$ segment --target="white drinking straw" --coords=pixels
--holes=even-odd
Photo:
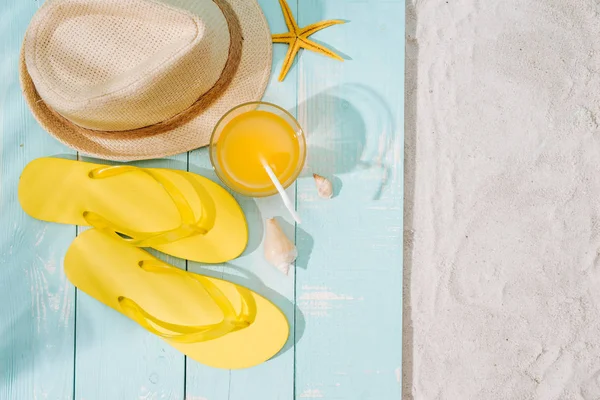
[[[264,168],[272,182],[275,186],[281,197],[286,207],[291,214],[296,223],[300,224],[301,222],[300,218],[295,209],[295,208],[280,182],[271,168],[263,157],[260,157],[260,160]]]

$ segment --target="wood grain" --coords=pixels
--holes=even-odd
[[[298,210],[305,220],[302,226],[311,237],[315,248],[299,240],[300,262],[307,265],[306,269],[298,269],[296,299],[306,318],[306,333],[296,349],[296,398],[358,399],[396,399],[401,398],[402,290],[403,178],[403,122],[404,2],[349,1],[343,0],[301,0],[299,10],[300,26],[324,19],[344,19],[347,24],[326,29],[313,36],[351,59],[342,63],[306,52],[302,55],[299,71],[299,120],[308,133],[309,145],[307,172],[323,174],[336,184],[338,193],[332,201],[318,198],[311,176],[298,181]]]
[[[304,222],[296,227],[278,197],[251,199],[236,195],[249,221],[250,241],[242,257],[224,265],[209,266],[154,254],[183,269],[227,279],[246,286],[269,298],[284,311],[291,325],[290,339],[283,350],[271,360],[252,369],[232,371],[209,368],[189,359],[123,316],[73,288],[62,272],[62,258],[76,234],[76,227],[44,223],[25,216],[16,199],[17,180],[25,164],[36,157],[60,154],[77,157],[41,130],[23,102],[18,84],[17,59],[24,31],[39,3],[31,1],[0,0],[0,32],[3,38],[1,65],[4,79],[0,81],[1,150],[0,191],[0,259],[3,263],[0,284],[0,331],[7,340],[0,347],[0,399],[86,399],[288,400],[310,398],[386,400],[400,398],[402,326],[402,248],[404,1],[296,0],[288,1],[301,26],[325,19],[346,19],[350,23],[321,31],[312,37],[350,59],[343,63],[309,52],[302,52],[283,83],[276,82],[287,46],[275,44],[272,76],[264,100],[279,104],[297,116],[309,139],[309,159],[302,177],[288,190]],[[265,218],[277,217],[287,234],[296,241],[300,253],[295,270],[287,277],[264,261],[262,251]],[[216,180],[205,148],[167,159],[143,162],[136,165],[186,169]],[[286,31],[278,0],[259,0],[273,33]],[[316,172],[334,181],[336,195],[333,200],[321,200],[317,195],[311,173]]]
[[[249,288],[267,297],[285,312],[291,327],[290,337],[284,349],[276,357],[261,365],[251,369],[232,371],[215,371],[192,361],[188,362],[187,375],[187,392],[189,400],[201,399],[220,400],[245,400],[252,399],[287,400],[293,398],[294,370],[294,322],[296,310],[294,303],[294,289],[295,277],[293,271],[287,277],[267,263],[263,257],[262,243],[264,234],[264,219],[277,216],[290,238],[294,239],[294,227],[293,222],[279,198],[253,199],[233,194],[244,209],[249,226],[250,240],[245,253],[239,258],[219,267],[208,266],[189,262],[190,271],[222,277]],[[291,71],[284,83],[276,82],[286,49],[286,46],[274,46],[274,61],[269,85],[263,100],[275,103],[294,113],[296,104],[296,71]],[[285,31],[285,24],[278,2],[271,0],[259,0],[272,31]],[[201,149],[190,153],[190,170],[204,175],[216,181],[218,180],[212,170],[206,149]],[[295,202],[295,186],[287,189],[291,199]],[[290,1],[291,8],[296,12],[296,6]]]
[[[184,394],[185,370],[184,356],[161,339],[151,334],[131,320],[80,291],[77,294],[76,323],[75,398],[89,400],[124,399],[182,399]],[[167,159],[146,161],[131,163],[139,166],[187,170],[187,155],[183,154]],[[185,269],[186,261],[151,250],[152,254],[175,266]],[[109,164],[101,160],[83,158],[84,161]]]
[[[37,3],[32,1],[0,0],[1,15],[0,34],[2,38],[0,54],[0,144],[0,211],[2,226],[0,233],[0,334],[3,339],[0,345],[0,398],[10,400],[35,399],[71,399],[73,394],[73,342],[74,338],[73,309],[74,292],[64,276],[61,265],[66,248],[75,236],[75,227],[64,225],[50,225],[27,216],[20,207],[17,197],[18,180],[22,170],[30,160],[49,154],[58,154],[74,157],[74,153],[58,143],[41,130],[31,115],[22,97],[18,77],[18,58],[23,35],[31,17],[37,9]]]

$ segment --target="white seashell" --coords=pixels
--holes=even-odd
[[[330,199],[333,197],[333,186],[331,182],[327,179],[317,174],[313,174],[317,188],[319,196],[323,198]]]
[[[288,275],[291,264],[296,260],[298,253],[295,245],[286,236],[275,219],[271,218],[266,220],[264,250],[264,255],[266,260],[286,275]]]

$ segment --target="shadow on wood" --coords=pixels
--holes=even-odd
[[[302,338],[305,328],[305,319],[303,314],[299,308],[288,299],[274,290],[266,286],[260,278],[254,273],[230,263],[225,263],[221,271],[212,270],[204,268],[193,271],[205,275],[226,280],[250,289],[263,296],[280,308],[287,318],[290,325],[295,331],[290,332],[288,340],[284,346],[274,358],[282,355],[292,348]]]
[[[295,233],[295,243],[297,248],[302,250],[298,255],[295,265],[298,268],[307,269],[309,264],[310,256],[314,247],[314,240],[311,235],[306,232],[300,225],[293,225],[286,221],[278,217],[278,221],[282,229],[290,239],[294,237],[294,231]]]
[[[359,170],[381,169],[381,184],[372,197],[376,200],[380,198],[386,187],[391,168],[386,161],[392,150],[392,142],[394,135],[394,127],[392,113],[383,98],[375,91],[363,85],[357,84],[346,84],[329,88],[301,103],[297,108],[289,111],[297,114],[307,138],[308,151],[306,167],[302,176],[317,173],[328,178],[334,183],[335,195],[339,194],[343,179],[338,176]],[[322,118],[311,118],[311,115],[326,116]]]

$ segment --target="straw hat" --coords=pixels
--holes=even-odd
[[[20,63],[21,82],[26,100],[35,117],[48,132],[60,141],[84,154],[105,159],[126,161],[162,157],[188,151],[208,144],[212,130],[219,118],[237,104],[261,99],[267,84],[271,67],[271,39],[268,25],[256,0],[48,0],[33,18],[25,36]]]

